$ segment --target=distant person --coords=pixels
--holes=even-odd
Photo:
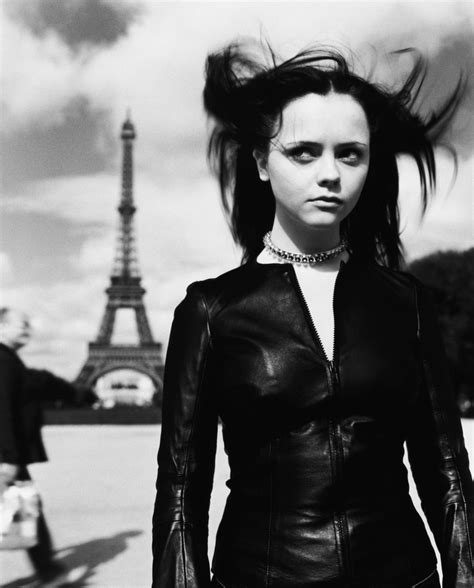
[[[28,369],[18,355],[17,351],[29,341],[31,333],[30,321],[24,313],[3,306],[0,310],[0,490],[16,480],[31,480],[27,464],[48,461],[41,434],[42,421],[42,406],[45,401],[60,400],[77,404],[94,402],[97,398],[91,391],[78,389],[68,382],[44,370]],[[54,559],[54,552],[50,533],[42,511],[38,523],[38,544],[27,551],[40,584],[58,580],[67,573],[64,567]]]
[[[430,294],[413,276],[399,270],[403,261],[398,211],[399,185],[397,155],[411,154],[419,171],[425,204],[436,177],[434,146],[448,127],[466,88],[461,80],[439,108],[423,117],[417,114],[424,68],[419,60],[400,87],[382,87],[356,74],[344,55],[324,47],[280,62],[272,51],[257,52],[255,46],[238,42],[208,56],[203,105],[215,121],[209,147],[233,233],[244,254],[241,266],[219,276],[191,284],[174,314],[164,376],[162,431],[158,457],[157,493],[153,520],[154,588],[397,588],[440,588],[436,558],[427,531],[411,500],[404,458],[404,442],[423,507],[441,556],[443,588],[473,588],[474,495],[466,448]],[[229,495],[216,538],[211,571],[207,555],[208,510],[213,480],[218,418],[222,421],[224,443],[230,466]]]

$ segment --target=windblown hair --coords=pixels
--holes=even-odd
[[[403,258],[400,238],[398,204],[399,182],[396,155],[403,153],[411,155],[415,160],[420,178],[424,211],[436,181],[436,173],[433,146],[442,135],[453,116],[464,93],[465,81],[462,75],[452,93],[441,107],[423,120],[415,111],[414,106],[427,71],[423,61],[418,55],[412,70],[399,90],[390,91],[357,75],[350,69],[348,61],[339,51],[332,49],[306,50],[280,63],[268,45],[266,62],[252,54],[252,45],[238,42],[229,45],[221,51],[209,55],[206,64],[206,80],[203,94],[206,113],[216,121],[208,143],[208,156],[211,166],[219,181],[222,200],[234,239],[243,249],[242,262],[255,258],[262,249],[262,236],[271,229],[275,211],[275,202],[270,184],[260,180],[253,154],[254,149],[266,152],[269,142],[279,133],[283,110],[288,103],[309,93],[326,95],[332,92],[350,95],[362,106],[367,118],[371,135],[369,171],[358,204],[340,226],[352,255],[398,269]],[[407,48],[397,53],[414,51]]]

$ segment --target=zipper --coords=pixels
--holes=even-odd
[[[296,289],[305,312],[306,317],[312,328],[313,337],[321,351],[326,363],[331,371],[335,368],[334,362],[336,347],[336,329],[334,308],[335,298],[335,291],[337,282],[339,275],[337,276],[333,294],[332,304],[334,320],[333,335],[333,360],[330,360],[324,348],[320,337],[315,325],[306,300],[300,285],[293,265],[290,265],[293,274],[294,282]]]
[[[343,498],[343,450],[340,424],[336,416],[336,402],[340,384],[339,374],[336,362],[336,332],[335,295],[337,284],[341,270],[336,278],[333,292],[332,305],[334,321],[333,334],[333,355],[331,361],[324,348],[296,274],[294,267],[290,265],[293,276],[293,281],[304,310],[307,319],[311,327],[313,337],[323,355],[329,376],[329,380],[333,409],[333,417],[329,421],[329,429],[331,460],[333,464],[333,473],[336,483],[336,494],[341,502]],[[334,513],[334,519],[340,548],[343,577],[349,574],[350,567],[350,558],[347,517],[339,506]]]

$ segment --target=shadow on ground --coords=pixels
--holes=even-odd
[[[94,584],[89,584],[95,574],[95,569],[102,564],[112,560],[127,549],[127,541],[132,538],[141,535],[144,531],[134,530],[119,533],[110,537],[96,539],[80,544],[65,547],[56,551],[56,561],[61,564],[68,570],[80,570],[79,577],[75,576],[73,581],[66,582],[64,586],[79,588]],[[21,588],[33,582],[35,578],[33,575],[21,578],[7,584],[2,584],[2,588]]]

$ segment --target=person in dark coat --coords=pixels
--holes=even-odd
[[[8,308],[0,308],[0,492],[16,480],[31,480],[28,468],[28,464],[48,461],[41,433],[43,421],[43,403],[58,400],[74,404],[93,403],[97,398],[92,391],[77,388],[68,382],[47,371],[27,368],[17,353],[29,340],[31,332],[29,319],[24,313]],[[65,571],[62,565],[55,561],[52,539],[42,510],[38,522],[38,544],[27,550],[29,558],[41,583],[49,582],[61,576]]]

